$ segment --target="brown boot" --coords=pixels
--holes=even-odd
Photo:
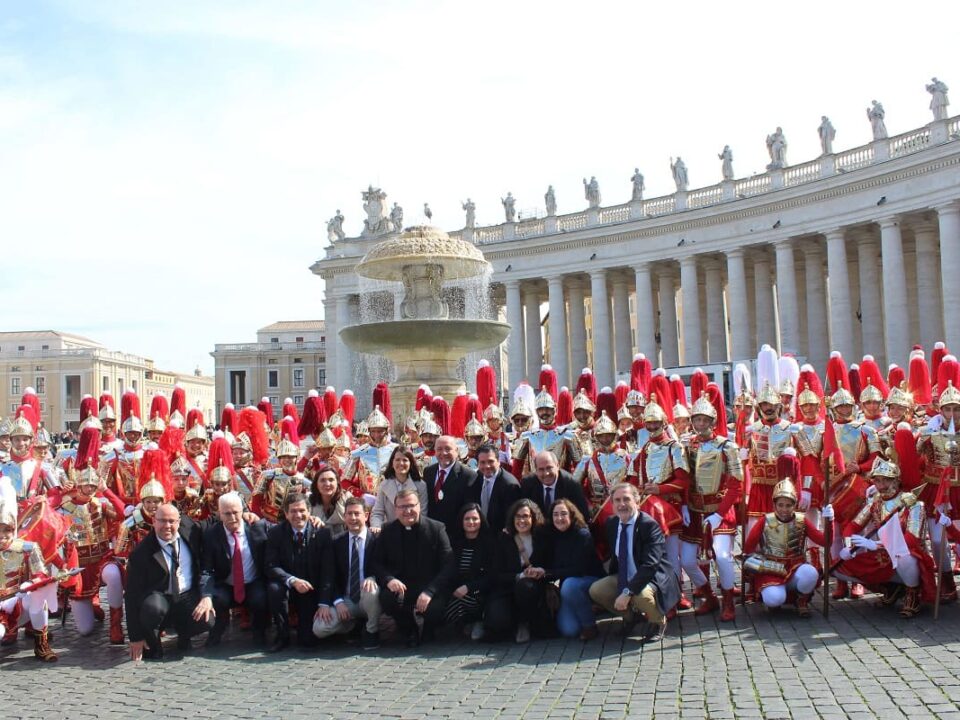
[[[942,604],[956,601],[959,598],[954,576],[952,570],[941,574],[940,600]]]
[[[708,582],[698,589],[703,599],[701,603],[693,613],[699,616],[709,614],[717,610],[720,606],[719,602]]]
[[[920,610],[920,589],[917,587],[908,587],[906,590],[903,604],[900,611],[900,616],[904,618],[911,618],[918,614]]]
[[[722,607],[720,616],[720,620],[724,622],[729,622],[735,620],[736,612],[735,608],[733,590],[722,590]]]
[[[43,662],[55,662],[59,659],[54,651],[50,648],[47,629],[46,627],[41,631],[35,631],[34,636],[34,653],[36,658]]]
[[[110,626],[109,635],[110,643],[116,645],[120,645],[124,644],[124,634],[122,626],[123,612],[123,606],[110,608]]]
[[[901,583],[887,583],[880,601],[881,606],[892,606],[900,597],[903,593],[905,588]]]
[[[809,603],[812,596],[805,594],[797,596],[796,604],[797,614],[799,618],[809,618],[811,614]]]
[[[846,598],[849,592],[849,585],[847,581],[837,580],[835,588],[831,594],[831,599],[838,600]]]

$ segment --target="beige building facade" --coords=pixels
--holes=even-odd
[[[325,322],[320,320],[301,321],[279,321],[258,330],[256,342],[216,344],[212,355],[215,361],[216,410],[218,415],[226,403],[232,403],[237,407],[256,403],[263,397],[269,397],[277,413],[286,397],[291,397],[300,412],[310,389],[324,389],[327,384]]]

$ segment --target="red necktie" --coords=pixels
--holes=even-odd
[[[435,486],[435,495],[438,502],[442,499],[441,494],[444,481],[445,480],[446,470],[439,468],[438,473],[437,480]]]
[[[239,532],[234,532],[233,534],[235,545],[232,559],[233,581],[233,596],[235,603],[242,604],[245,599],[245,588],[243,564]]]

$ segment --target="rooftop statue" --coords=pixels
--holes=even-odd
[[[870,121],[874,141],[879,140],[886,139],[888,135],[885,123],[885,112],[882,104],[873,99],[871,107],[866,110],[868,118]]]
[[[829,155],[833,154],[832,144],[836,135],[836,130],[827,116],[822,116],[821,124],[818,128],[818,133],[820,141],[822,153],[824,155]]]

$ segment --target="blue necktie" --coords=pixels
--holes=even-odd
[[[629,535],[629,525],[622,523],[620,527],[620,535],[618,545],[617,557],[618,565],[618,591],[622,593],[628,587],[628,571],[629,553],[628,549]]]

